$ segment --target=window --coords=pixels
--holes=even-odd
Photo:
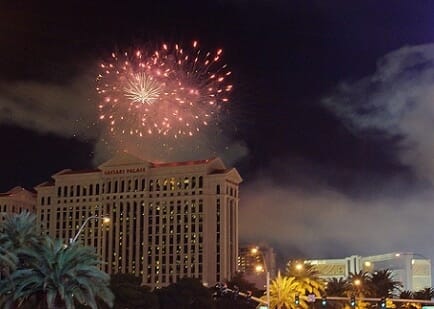
[[[200,176],[199,179],[199,188],[203,188],[203,176]]]

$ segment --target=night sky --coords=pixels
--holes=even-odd
[[[202,159],[220,155],[229,166],[235,166],[244,179],[241,189],[240,214],[240,242],[267,242],[275,248],[281,258],[324,258],[387,253],[393,251],[412,251],[433,258],[434,180],[434,1],[411,1],[322,1],[258,0],[166,1],[63,1],[70,4],[47,1],[1,1],[0,6],[0,176],[0,191],[4,192],[17,185],[32,188],[64,168],[83,169],[98,165],[118,151],[125,150],[155,161]],[[217,128],[207,130],[200,136],[173,141],[154,137],[126,142],[122,149],[105,138],[105,129],[97,120],[98,98],[94,87],[98,64],[116,50],[149,46],[166,42],[188,43],[197,39],[205,50],[224,49],[224,61],[231,67],[234,90]]]

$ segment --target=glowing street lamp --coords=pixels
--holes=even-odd
[[[266,272],[266,298],[267,308],[269,309],[270,307],[270,273],[267,268],[267,266],[263,252],[261,251],[256,247],[255,247],[251,249],[251,254],[254,255],[260,253],[262,258],[263,264],[259,264],[255,266],[255,270],[257,273]]]
[[[298,262],[297,262],[295,266],[295,268],[298,272],[299,271],[303,270],[304,267],[302,263]]]
[[[104,225],[105,224],[109,224],[111,220],[110,219],[109,217],[103,217],[96,215],[92,215],[85,220],[75,235],[71,240],[70,238],[70,244],[72,244],[76,242],[79,236],[84,229],[88,222],[93,219],[97,220],[102,219]]]

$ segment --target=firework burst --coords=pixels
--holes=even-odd
[[[161,48],[153,51],[147,51],[137,50],[133,53],[112,53],[110,60],[101,64],[97,80],[97,91],[101,97],[101,101],[99,105],[100,120],[109,124],[111,134],[126,134],[140,136],[158,134],[172,136],[176,138],[183,135],[192,136],[204,126],[215,120],[221,108],[222,104],[228,101],[228,94],[232,89],[232,85],[226,82],[231,73],[225,64],[221,64],[222,49],[212,52],[202,52],[195,41],[191,46],[184,50],[178,43],[171,46],[167,44],[162,44]]]

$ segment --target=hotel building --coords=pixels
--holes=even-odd
[[[312,264],[319,273],[320,277],[326,280],[334,278],[340,278],[347,279],[351,273],[355,274],[361,271],[371,273],[380,270],[389,269],[394,280],[401,282],[403,285],[403,290],[418,291],[432,286],[431,277],[431,260],[424,256],[413,252],[394,252],[385,254],[362,257],[357,255],[348,257],[341,259],[329,259],[307,260],[306,262]]]
[[[239,184],[243,181],[235,168],[227,168],[220,158],[197,161],[165,163],[152,163],[125,153],[123,153],[100,165],[97,169],[80,171],[64,170],[53,175],[51,180],[37,186],[37,214],[43,227],[51,236],[67,240],[73,239],[82,225],[88,220],[77,241],[95,247],[105,263],[102,269],[109,273],[131,273],[141,277],[144,284],[153,288],[166,286],[184,277],[197,277],[206,285],[228,279],[237,271]],[[105,225],[93,216],[110,218],[110,224]]]
[[[248,244],[245,245],[241,245],[239,249],[238,262],[238,271],[242,273],[245,279],[250,282],[255,284],[258,289],[264,289],[266,286],[267,271],[272,280],[276,275],[276,255],[272,247],[264,244],[260,245]]]
[[[20,213],[24,211],[35,212],[36,202],[36,194],[21,187],[17,186],[8,191],[4,193],[0,193],[0,223],[3,222],[6,214],[16,213]]]

